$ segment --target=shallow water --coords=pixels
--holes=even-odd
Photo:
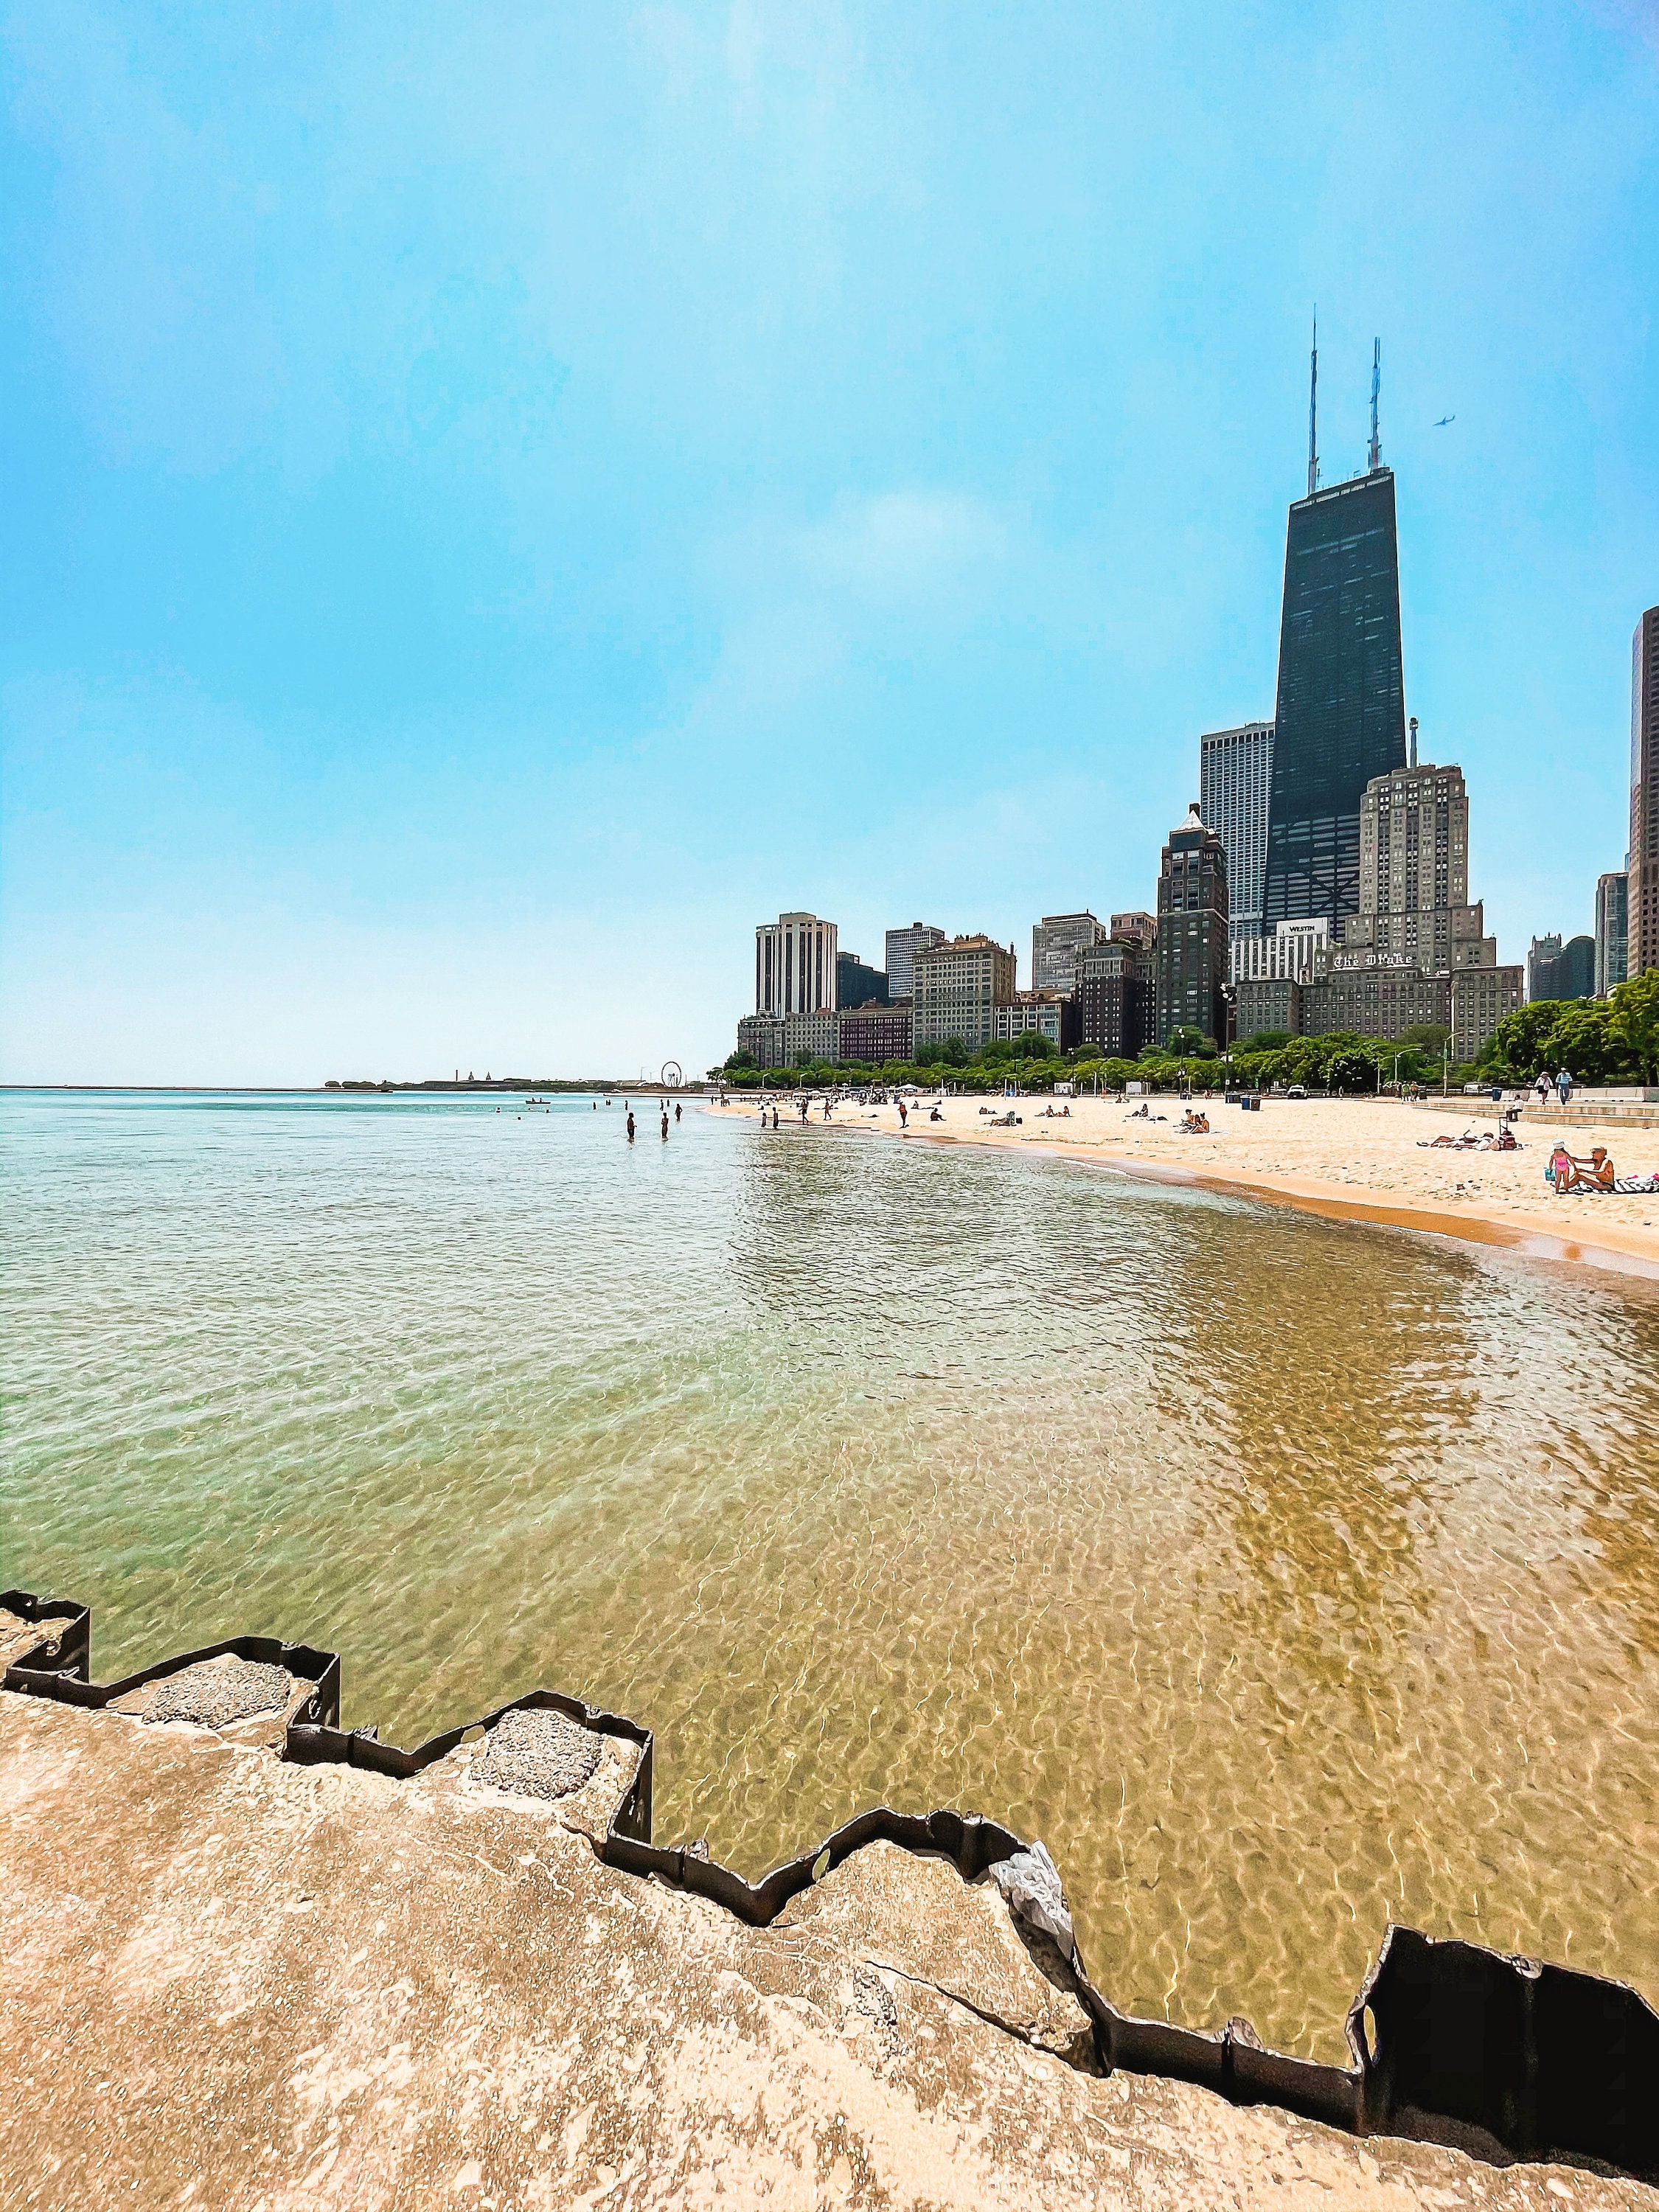
[[[1117,2003],[1206,2026],[1242,2012],[1279,2045],[1341,2058],[1339,2021],[1389,1917],[1624,1976],[1659,1999],[1659,1297],[1650,1285],[1010,1155],[717,1121],[691,1110],[667,1143],[583,1102],[520,1117],[475,1101],[10,1097],[3,1100],[3,1481],[0,1581],[92,1601],[99,1676],[231,1632],[273,1632],[342,1652],[347,1718],[405,1744],[540,1682],[623,1711],[657,1730],[657,1838],[708,1838],[714,1853],[754,1875],[868,1803],[981,1809],[1048,1841],[1067,1880],[1091,1971]]]

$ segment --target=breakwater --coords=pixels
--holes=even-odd
[[[1207,2033],[1121,2011],[1091,1979],[1055,1896],[1024,1906],[1019,1885],[1002,1882],[1029,1942],[1053,1952],[1054,1966],[1086,2008],[1099,2067],[1194,2082],[1234,2101],[1269,2103],[1348,2131],[1443,2142],[1495,2160],[1591,2160],[1644,2179],[1659,2180],[1659,2014],[1625,1983],[1392,1925],[1345,2022],[1352,2063],[1344,2069],[1270,2050],[1242,2019]],[[965,1881],[1032,1863],[1028,1843],[999,1820],[946,1809],[916,1817],[879,1808],[863,1813],[753,1884],[695,1845],[661,1846],[652,1838],[653,1735],[647,1726],[561,1692],[538,1688],[406,1749],[380,1741],[376,1728],[341,1729],[339,1656],[267,1637],[236,1637],[163,1658],[108,1684],[92,1680],[90,1608],[16,1589],[0,1592],[5,1690],[89,1709],[134,1711],[145,1692],[222,1660],[269,1671],[284,1681],[281,1754],[296,1764],[337,1763],[404,1780],[422,1773],[477,1733],[488,1738],[513,1714],[550,1713],[627,1751],[624,1781],[597,1844],[605,1863],[704,1896],[750,1925],[768,1925],[799,1895],[875,1842],[951,1860]],[[193,1717],[188,1696],[174,1710]]]
[[[1055,1848],[1086,1953],[1121,2006],[1199,2028],[1243,2014],[1276,2049],[1346,2065],[1340,2017],[1389,1918],[1659,1987],[1659,1306],[1649,1290],[1023,1158],[769,1133],[699,1115],[643,1153],[586,1104],[519,1121],[477,1101],[0,1103],[7,1234],[0,1288],[0,1540],[11,1583],[74,1591],[95,1603],[104,1674],[252,1626],[340,1651],[346,1718],[409,1746],[544,1680],[653,1725],[657,1833],[696,1838],[752,1881],[864,1806],[984,1808]]]

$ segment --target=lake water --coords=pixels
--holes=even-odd
[[[539,1683],[623,1711],[656,1729],[658,1839],[708,1838],[714,1853],[754,1875],[868,1803],[979,1809],[1047,1840],[1067,1881],[1091,1972],[1117,2002],[1204,2026],[1240,2011],[1280,2046],[1341,2057],[1335,2028],[1389,1917],[1628,1978],[1659,1999],[1659,1296],[1650,1285],[1047,1162],[688,1115],[667,1142],[583,1101],[521,1116],[476,1100],[12,1096],[3,1103],[3,1582],[91,1601],[100,1677],[231,1632],[279,1632],[343,1654],[346,1719],[406,1744]]]

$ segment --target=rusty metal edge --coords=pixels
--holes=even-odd
[[[53,1670],[79,1680],[87,1679],[90,1650],[90,1607],[74,1601],[43,1599],[33,1593],[13,1589],[0,1591],[0,1607],[28,1621],[37,1623],[64,1622],[52,1662]],[[52,1639],[44,1634],[40,1644],[33,1647],[7,1666],[3,1678],[6,1686],[11,1686],[9,1678],[14,1668],[24,1667]]]

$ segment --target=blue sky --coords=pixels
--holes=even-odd
[[[720,1057],[750,994],[754,922],[798,906],[837,920],[843,945],[878,959],[884,927],[919,918],[1019,941],[1042,911],[1149,904],[1161,840],[1196,792],[1199,732],[1272,710],[1285,508],[1304,477],[1308,318],[1318,302],[1326,480],[1363,465],[1371,337],[1383,340],[1382,454],[1398,470],[1407,697],[1428,757],[1461,761],[1470,780],[1474,887],[1511,960],[1534,930],[1589,927],[1595,878],[1625,851],[1631,629],[1659,593],[1659,4],[982,7],[94,7],[54,0],[5,16],[0,439],[4,439],[0,1072],[9,1081],[301,1081],[466,1069],[568,1074]]]

